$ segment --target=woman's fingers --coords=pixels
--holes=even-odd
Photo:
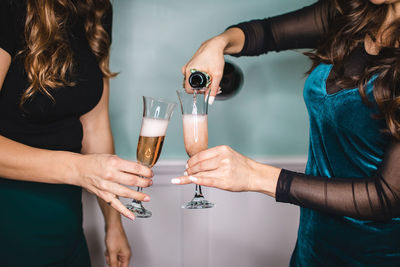
[[[211,89],[209,100],[209,104],[212,104],[219,90],[220,86],[220,84],[223,74],[221,71],[217,71],[212,74],[212,78],[210,86],[210,91]]]
[[[219,146],[211,148],[208,149],[200,152],[194,155],[189,159],[187,163],[189,167],[193,166],[197,164],[202,161],[208,160],[216,157],[222,154],[229,153],[229,152],[231,149],[230,147],[223,145],[224,146]]]
[[[183,177],[178,177],[171,179],[171,183],[174,184],[184,185],[185,184],[190,184],[193,182],[190,180],[190,176],[181,176]]]
[[[99,190],[98,194],[97,195],[101,198],[109,205],[119,212],[119,213],[128,218],[132,220],[136,219],[135,218],[135,215],[125,207],[125,205],[118,199],[116,195],[109,192],[107,192]]]
[[[212,177],[216,177],[216,175],[213,175],[213,172],[208,172],[207,176],[204,176],[204,173],[201,177],[200,175],[194,176],[190,176],[189,179],[195,184],[204,186],[209,187],[214,187],[222,189],[222,183],[221,179],[216,178],[212,178]]]
[[[152,179],[142,178],[135,175],[130,174],[118,171],[111,175],[113,176],[108,178],[107,180],[115,182],[126,185],[141,187],[147,187],[153,184]]]
[[[202,172],[214,170],[218,168],[220,164],[220,161],[218,156],[216,157],[208,158],[204,160],[195,162],[194,164],[188,165],[188,167],[185,174],[190,175],[195,175],[200,172]]]
[[[99,189],[113,194],[119,196],[127,198],[132,198],[138,200],[147,202],[150,201],[150,197],[146,194],[131,189],[114,182],[103,180],[102,180],[95,186]]]
[[[221,180],[222,179],[214,178],[212,177],[218,177],[217,172],[216,174],[214,170],[209,172],[204,172],[195,176],[183,176],[171,179],[171,183],[181,185],[188,184],[192,183],[204,186],[211,187],[221,188],[222,189],[223,184]]]
[[[119,267],[117,255],[116,253],[110,253],[110,257],[109,255],[110,261],[109,259],[110,265],[108,266],[113,267]]]
[[[133,174],[149,178],[153,177],[154,175],[151,169],[145,166],[138,163],[118,158],[118,160],[114,163],[113,163],[116,168],[122,171]]]

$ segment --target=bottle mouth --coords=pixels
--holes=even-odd
[[[189,78],[189,83],[193,88],[197,89],[203,87],[205,87],[206,83],[205,79],[204,79],[203,75],[200,75],[200,73],[193,73]]]

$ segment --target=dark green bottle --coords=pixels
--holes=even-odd
[[[217,100],[224,100],[229,98],[237,94],[241,87],[243,83],[243,73],[239,67],[231,62],[227,61],[226,60],[224,68],[223,76],[220,83],[221,91],[216,97]],[[196,90],[200,90],[209,86],[211,82],[211,77],[207,73],[197,70],[193,69],[190,76],[188,81],[191,87]]]

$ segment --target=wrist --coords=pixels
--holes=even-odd
[[[98,197],[97,196],[97,200],[103,214],[105,225],[105,229],[122,228],[122,222],[121,218],[120,213],[109,205],[102,199]]]
[[[229,36],[227,36],[223,33],[221,34],[216,36],[212,38],[207,41],[209,43],[217,50],[222,51],[222,53],[225,53],[225,51],[229,43]]]
[[[122,220],[121,222],[121,218],[118,214],[118,217],[113,219],[107,218],[105,220],[105,230],[106,232],[111,231],[124,231],[123,229]]]
[[[226,54],[237,54],[241,52],[243,48],[245,41],[245,36],[244,32],[239,28],[237,27],[233,27],[226,30],[226,31],[219,35],[221,39],[220,43],[224,45],[223,49],[223,53]]]
[[[257,192],[266,194],[272,197],[275,197],[277,183],[281,169],[279,168],[264,164],[259,163],[254,161],[253,165],[254,165],[253,169],[254,174],[251,176],[253,177],[250,190],[249,191]]]
[[[67,165],[66,163],[68,170],[66,173],[66,179],[65,183],[68,184],[82,187],[82,178],[84,175],[84,169],[83,167],[87,164],[85,155],[80,154],[76,153],[71,153],[71,160],[67,161]]]
[[[105,224],[106,228],[112,227],[111,228],[117,227],[121,227],[122,229],[122,222],[120,214],[114,209],[112,208],[110,208],[110,212],[105,220]]]

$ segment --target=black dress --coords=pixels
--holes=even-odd
[[[81,17],[76,19],[69,24],[69,40],[74,56],[74,72],[70,75],[75,83],[74,87],[64,87],[51,90],[55,101],[42,94],[38,93],[24,105],[24,110],[19,107],[21,95],[28,86],[27,76],[24,67],[24,57],[15,55],[24,48],[24,25],[26,14],[26,1],[1,0],[0,5],[0,47],[10,54],[13,59],[0,92],[0,134],[5,137],[33,147],[51,150],[59,150],[80,153],[83,133],[80,117],[95,107],[101,98],[103,90],[103,77],[95,56],[92,52],[86,39]],[[90,261],[82,226],[81,188],[76,186],[19,181],[0,178],[0,266],[16,266],[90,266]],[[112,10],[104,16],[104,27],[111,37]]]

